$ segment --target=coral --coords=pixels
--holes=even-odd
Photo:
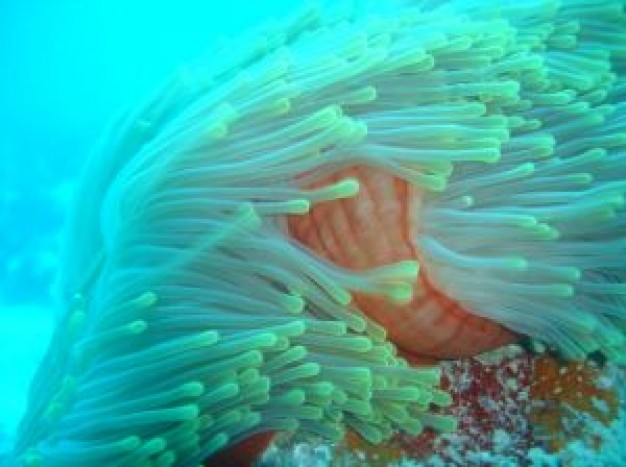
[[[602,447],[602,440],[599,433],[586,433],[591,419],[608,427],[617,417],[620,403],[619,389],[605,382],[606,373],[592,361],[582,361],[562,362],[547,354],[536,359],[534,363],[534,376],[530,391],[533,402],[530,418],[534,431],[535,438],[541,441],[553,452],[557,452],[565,447],[571,439],[583,439],[598,450]]]
[[[426,462],[438,458],[448,465],[470,465],[479,464],[480,455],[485,452],[495,453],[520,463],[533,441],[528,416],[530,405],[529,391],[532,375],[532,358],[515,346],[509,346],[481,357],[452,361],[443,363],[442,385],[453,396],[453,403],[446,411],[458,419],[458,428],[454,433],[443,434],[430,431],[417,437],[399,434],[395,441],[401,448],[406,458]]]
[[[359,459],[372,466],[396,465],[405,460],[427,465],[484,465],[490,462],[500,465],[574,465],[622,465],[613,459],[624,458],[622,440],[624,424],[624,369],[609,365],[602,367],[591,361],[581,362],[566,362],[550,354],[530,355],[516,350],[514,345],[480,357],[443,363],[442,386],[452,394],[453,402],[446,411],[458,419],[458,429],[452,433],[441,434],[429,430],[417,436],[399,434],[382,445],[372,445],[356,438],[348,438],[346,444],[338,446],[335,458]]]
[[[337,444],[334,458],[359,459],[367,465],[376,466],[396,465],[404,460],[435,465],[438,460],[446,465],[479,465],[480,456],[486,453],[495,453],[520,464],[525,459],[527,451],[533,444],[533,436],[528,417],[531,405],[530,394],[533,365],[533,358],[516,346],[509,346],[480,356],[481,357],[442,362],[442,386],[452,395],[453,403],[445,410],[459,421],[456,432],[443,434],[428,430],[416,436],[399,433],[387,442],[377,445],[373,445],[348,433],[343,443]]]
[[[336,465],[351,465],[350,460],[358,458],[358,465],[381,466],[385,466],[392,465],[401,461],[406,456],[405,451],[395,437],[383,443],[375,444],[369,443],[353,432],[347,431],[345,439],[334,448],[333,457]],[[417,437],[423,437],[424,433]]]
[[[454,433],[441,434],[428,430],[417,436],[399,434],[387,442],[379,445],[372,445],[358,438],[350,437],[336,448],[334,458],[343,459],[344,465],[360,465],[359,461],[371,466],[412,465],[438,466],[493,465],[621,465],[620,459],[624,459],[623,436],[626,417],[624,413],[624,369],[610,365],[602,367],[593,362],[565,362],[550,354],[530,355],[516,350],[514,345],[480,357],[443,363],[442,385],[452,394],[453,403],[446,411],[460,420],[458,428]]]

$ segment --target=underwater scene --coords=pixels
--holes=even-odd
[[[626,0],[414,0],[290,1],[4,0],[0,10],[0,467],[206,467],[626,466]]]

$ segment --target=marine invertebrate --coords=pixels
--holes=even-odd
[[[593,362],[559,362],[547,355],[539,358],[533,363],[535,376],[530,393],[534,403],[529,417],[535,429],[535,436],[541,440],[554,452],[564,448],[570,439],[583,437],[588,421],[582,420],[579,414],[586,414],[590,418],[607,427],[617,418],[620,400],[618,389],[601,382],[603,371]],[[600,433],[596,433],[592,443],[594,448],[599,449],[601,445]]]
[[[413,260],[418,259],[423,264],[423,254],[414,243],[419,227],[414,215],[421,210],[415,203],[421,203],[422,194],[412,194],[410,183],[377,169],[358,166],[342,170],[323,180],[324,185],[348,176],[358,179],[362,189],[353,197],[314,206],[310,214],[290,218],[291,234],[318,253],[345,268],[361,270],[384,265],[390,261]],[[411,293],[404,301],[391,300],[387,297],[365,293],[355,293],[354,300],[357,307],[387,329],[391,340],[410,355],[412,362],[417,358],[455,358],[474,355],[482,351],[498,347],[516,339],[516,335],[496,322],[484,319],[465,310],[462,305],[437,290],[431,283],[426,272],[422,271]],[[416,340],[416,330],[425,336]]]
[[[568,357],[580,358],[598,349],[613,359],[624,361],[624,234],[625,230],[624,207],[624,79],[618,66],[625,52],[623,3],[571,2],[525,2],[521,7],[494,7],[491,3],[455,2],[442,12],[400,20],[398,31],[423,27],[426,22],[446,25],[441,44],[426,33],[421,49],[428,57],[411,65],[421,72],[371,78],[367,83],[378,93],[360,119],[368,128],[367,138],[349,161],[338,164],[350,167],[316,182],[326,184],[345,173],[364,182],[359,195],[314,206],[310,214],[292,218],[292,233],[320,254],[345,267],[359,269],[377,267],[391,260],[418,260],[421,270],[409,303],[398,306],[370,294],[354,296],[360,309],[387,328],[391,337],[403,350],[436,358],[470,356],[514,339],[510,331],[548,341]],[[468,23],[460,16],[450,16],[451,11],[464,12],[473,19]],[[428,338],[416,339],[415,329]]]
[[[248,439],[278,430],[302,430],[337,439],[345,424],[369,441],[380,442],[399,430],[417,434],[424,426],[450,430],[455,422],[429,411],[429,405],[449,405],[450,397],[436,387],[440,375],[436,368],[410,368],[385,333],[407,352],[436,357],[466,354],[506,342],[520,332],[548,342],[572,358],[597,350],[616,360],[624,358],[624,210],[626,147],[622,78],[617,78],[613,58],[625,55],[622,2],[595,3],[573,0],[564,9],[549,1],[498,11],[470,3],[400,9],[390,16],[332,18],[309,9],[279,29],[269,30],[212,64],[170,82],[155,98],[117,124],[87,168],[69,232],[60,291],[68,307],[35,382],[15,451],[29,465],[195,465]],[[342,230],[338,206],[349,206],[355,231]],[[454,343],[458,323],[472,323],[472,332]],[[366,219],[380,219],[381,229],[371,229]],[[342,241],[336,256],[327,241]],[[373,186],[381,188],[367,205]],[[367,208],[377,216],[359,216]]]
[[[430,465],[481,465],[487,461],[481,457],[490,453],[510,463],[523,465],[526,461],[527,453],[534,443],[529,414],[531,405],[530,392],[533,368],[533,357],[515,345],[510,345],[477,357],[451,360],[442,362],[442,387],[452,395],[453,403],[444,410],[458,420],[458,428],[452,433],[438,433],[428,430],[417,436],[398,432],[390,441],[373,446],[355,436],[347,437],[346,442],[337,449],[346,458],[365,458],[367,465],[384,466],[406,459]]]

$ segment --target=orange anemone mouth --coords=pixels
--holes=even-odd
[[[349,177],[358,179],[360,187],[359,193],[353,197],[316,204],[307,215],[289,216],[288,227],[291,235],[319,255],[339,266],[350,270],[361,271],[405,260],[417,260],[420,264],[420,273],[414,285],[410,300],[396,302],[385,296],[355,292],[353,304],[366,315],[386,328],[389,337],[402,351],[414,356],[440,359],[466,357],[493,349],[516,340],[516,335],[498,323],[477,315],[443,291],[445,284],[437,284],[428,271],[429,267],[413,240],[420,229],[420,215],[424,194],[405,181],[380,169],[358,166],[346,168],[316,182],[313,187],[323,186]]]

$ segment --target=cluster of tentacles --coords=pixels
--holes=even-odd
[[[378,443],[398,432],[417,434],[425,427],[451,431],[456,421],[432,407],[450,405],[451,397],[439,387],[439,369],[412,365],[408,361],[468,356],[527,335],[544,342],[567,359],[597,353],[618,362],[626,361],[626,101],[626,17],[621,0],[547,0],[503,6],[500,2],[423,2],[375,14],[326,14],[309,7],[280,27],[269,27],[212,55],[213,62],[177,76],[145,104],[117,122],[87,166],[69,228],[59,291],[67,307],[32,387],[30,404],[18,435],[16,463],[51,466],[120,465],[197,465],[217,454],[236,457],[238,443],[261,439],[250,451],[261,450],[272,432],[301,430],[339,441],[346,426],[371,443]]]

